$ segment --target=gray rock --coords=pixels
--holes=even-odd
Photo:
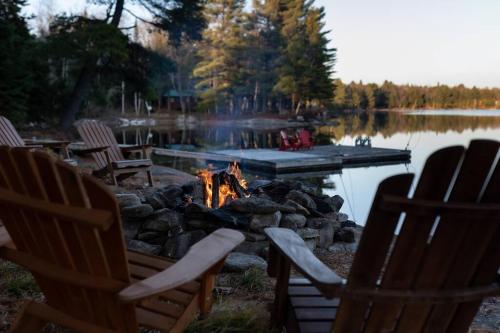
[[[306,226],[309,228],[319,229],[325,224],[327,224],[331,222],[332,221],[326,218],[308,218],[306,222]]]
[[[357,226],[357,225],[354,221],[348,220],[341,222],[341,227],[344,228],[348,227],[351,228],[356,228]]]
[[[204,205],[196,203],[192,203],[188,205],[187,205],[184,212],[185,216],[189,218],[196,219],[205,219],[207,216],[208,211],[209,213],[209,208]]]
[[[306,224],[307,220],[305,216],[300,214],[284,214],[281,220],[281,226],[286,227],[282,225],[295,225],[296,228],[303,228]]]
[[[137,239],[144,242],[154,245],[158,245],[163,246],[163,245],[166,241],[168,237],[168,234],[163,232],[146,231],[137,235]]]
[[[319,241],[318,246],[321,248],[327,249],[329,246],[333,244],[334,236],[334,228],[332,224],[330,223],[325,223],[319,230]]]
[[[312,197],[314,198],[312,199],[316,202],[318,211],[322,213],[339,212],[342,206],[344,201],[343,198],[338,195],[331,197],[325,195],[325,196]]]
[[[279,226],[282,215],[280,211],[275,212],[271,214],[261,215],[253,215],[250,221],[250,229],[257,232],[263,232],[263,228],[264,229],[268,227],[277,227]]]
[[[314,238],[315,239],[319,238],[319,232],[317,229],[307,228],[303,228],[298,230],[297,229],[297,234],[302,238],[305,240]]]
[[[317,197],[319,196],[313,196],[312,198],[316,204],[317,208],[316,208],[319,212],[327,214],[328,213],[330,213],[334,211],[332,207],[326,200],[326,199],[330,197],[326,196]]]
[[[130,239],[128,240],[127,241],[127,248],[133,250],[144,253],[156,255],[160,254],[162,247],[157,245],[152,245],[142,241]]]
[[[315,209],[317,208],[316,204],[312,198],[307,194],[296,190],[291,190],[286,196],[287,199],[294,201],[306,208],[309,209]]]
[[[252,255],[256,255],[260,257],[266,258],[265,255],[265,249],[269,246],[269,242],[267,241],[256,241],[258,242],[250,241],[244,241],[244,242],[237,246],[234,250],[234,252],[238,252]]]
[[[136,238],[137,235],[142,224],[142,221],[133,221],[123,220],[123,232],[126,239],[132,239]]]
[[[131,194],[133,193],[127,194],[116,194],[116,197],[120,207],[123,208],[123,207],[136,206],[141,204],[141,200],[140,199],[136,194]]]
[[[306,246],[312,251],[314,251],[316,249],[317,245],[317,239],[315,238],[312,238],[304,240]]]
[[[248,189],[250,192],[254,192],[258,188],[267,186],[272,183],[272,181],[263,179],[254,179],[256,180],[252,180],[248,185]]]
[[[334,209],[335,212],[339,212],[343,205],[344,201],[344,199],[339,195],[333,195],[335,196],[331,197],[328,199],[327,200]]]
[[[145,196],[145,203],[150,205],[154,208],[153,209],[157,210],[165,208],[165,206],[163,198],[162,198],[160,193],[152,193]]]
[[[344,213],[337,213],[336,220],[341,223],[346,222],[348,219],[348,215]]]
[[[168,257],[176,259],[182,258],[188,251],[191,246],[195,244],[206,236],[205,232],[201,230],[196,230],[180,234],[167,240],[164,246],[162,251],[162,255]]]
[[[263,259],[255,255],[251,255],[237,252],[233,252],[228,255],[225,261],[224,266],[224,270],[228,272],[242,273],[253,267],[263,270],[267,270],[267,262]]]
[[[153,207],[151,205],[145,204],[139,204],[139,205],[123,207],[121,211],[124,218],[131,219],[142,219],[147,217],[151,215],[154,211]]]
[[[334,240],[335,241],[339,241],[348,243],[352,243],[355,242],[355,233],[353,229],[351,228],[342,228],[335,231]]]
[[[262,234],[258,233],[243,231],[242,232],[244,235],[246,240],[249,241],[253,242],[264,241],[266,240],[266,236]]]
[[[191,219],[186,222],[185,223],[189,229],[196,230],[202,230],[211,232],[219,228],[218,224],[205,220],[193,219]]]
[[[175,185],[169,185],[160,190],[160,192],[163,197],[163,199],[165,207],[170,208],[175,208],[183,202],[182,198],[184,194],[182,187]]]
[[[193,201],[199,202],[203,202],[204,196],[204,191],[202,182],[199,180],[195,180],[182,185],[182,189],[184,193],[190,195],[193,199]]]
[[[175,211],[165,208],[155,212],[145,220],[142,229],[150,231],[161,232],[168,232],[175,233],[180,231],[183,219],[181,214]]]
[[[208,215],[209,219],[211,223],[217,223],[220,225],[235,228],[248,227],[250,221],[251,215],[247,213],[242,213],[234,211],[226,206],[217,209],[213,209],[209,210]]]
[[[247,198],[241,198],[237,200],[230,202],[227,206],[231,209],[237,212],[245,213],[260,214],[269,214],[277,212],[275,211],[280,211],[288,213],[296,211],[291,207],[278,204],[273,201],[267,199],[259,198],[254,196]]]
[[[301,214],[305,216],[309,216],[310,214],[309,210],[303,206],[292,200],[287,200],[284,204],[285,206],[289,206],[294,208],[296,209],[296,213]]]
[[[297,231],[298,229],[296,222],[289,220],[287,220],[283,221],[283,217],[281,223],[280,221],[280,226],[281,228],[285,228],[290,229],[294,231]]]

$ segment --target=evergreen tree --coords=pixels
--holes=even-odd
[[[251,16],[254,23],[254,29],[258,34],[251,46],[253,70],[255,88],[254,95],[254,110],[274,111],[280,96],[273,89],[277,83],[279,74],[280,60],[280,52],[283,48],[284,44],[283,36],[281,35],[283,12],[286,8],[283,0],[254,0],[253,5],[254,9]]]
[[[335,49],[328,48],[329,41],[326,37],[327,31],[324,31],[324,9],[313,7],[314,1],[296,0],[286,0],[286,10],[283,13],[283,23],[281,30],[284,45],[281,51],[281,61],[278,73],[278,81],[275,90],[291,97],[291,109],[298,112],[305,102],[308,107],[313,100],[325,102],[333,97],[333,82],[331,78],[335,56]]]
[[[333,90],[334,88],[331,76],[333,75],[333,68],[336,50],[328,47],[329,41],[326,36],[330,31],[324,31],[324,19],[325,15],[323,6],[320,8],[311,8],[308,12],[306,18],[306,31],[308,44],[306,50],[306,54],[309,60],[306,74],[304,92],[305,96],[309,101],[313,100],[324,101],[330,100],[333,96]]]
[[[199,80],[196,86],[201,92],[202,108],[214,110],[216,114],[226,110],[234,111],[234,94],[242,84],[244,75],[241,55],[244,49],[243,26],[244,17],[243,12],[245,4],[245,0],[213,0],[205,7],[205,15],[209,26],[205,31],[199,54],[201,60],[194,70],[194,74]]]
[[[33,40],[29,33],[25,18],[20,15],[21,7],[25,5],[25,0],[3,0],[0,4],[0,39],[2,42],[2,47],[0,47],[0,114],[4,115],[17,122],[22,121],[25,117],[28,111],[30,93],[34,85],[32,71],[30,67],[30,54],[33,44]]]

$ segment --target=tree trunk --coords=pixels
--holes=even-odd
[[[90,59],[84,66],[81,71],[68,103],[61,117],[60,124],[63,129],[68,129],[73,123],[75,119],[76,115],[80,110],[81,105],[83,101],[87,96],[90,90],[91,84],[92,79],[94,78],[97,67],[96,60]]]
[[[87,97],[91,87],[91,83],[97,72],[97,68],[98,58],[93,57],[87,60],[81,70],[68,102],[64,109],[63,113],[60,120],[60,125],[63,129],[67,129],[72,125],[75,120],[76,116],[80,110],[82,103]],[[115,27],[118,27],[122,14],[125,0],[116,0],[115,10],[110,24]]]

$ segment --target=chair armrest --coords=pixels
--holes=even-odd
[[[49,140],[46,141],[42,140],[37,140],[25,139],[24,142],[28,145],[40,145],[44,147],[52,147],[56,148],[59,147],[63,148],[68,146],[71,142],[69,141]]]
[[[326,297],[333,298],[344,284],[344,280],[317,258],[306,245],[303,239],[290,229],[272,227],[264,230],[269,239],[271,244],[282,256],[286,257],[295,268],[298,271],[311,281],[311,283],[324,293]],[[268,268],[272,270],[273,267]]]
[[[130,146],[120,147],[121,151],[124,152],[141,151],[144,149],[150,148],[153,146],[150,144],[146,144],[144,145]]]
[[[74,149],[73,152],[78,155],[87,155],[93,153],[103,152],[110,148],[108,147],[110,146],[100,146],[102,147],[97,147],[81,149]]]
[[[186,255],[176,263],[165,270],[141,281],[135,283],[122,290],[118,296],[120,301],[124,303],[135,302],[164,292],[173,289],[186,283],[194,280],[202,275],[220,262],[238,245],[244,241],[244,236],[239,232],[234,230],[221,228],[214,232],[199,242],[192,246]]]

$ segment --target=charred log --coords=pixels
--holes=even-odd
[[[212,176],[212,208],[218,208],[219,206],[219,194],[220,180],[220,176],[219,174],[215,174],[213,175]]]
[[[242,198],[248,196],[248,193],[246,189],[241,186],[238,180],[235,175],[229,175],[230,181],[230,185],[232,189],[236,194],[239,197],[237,198]]]

